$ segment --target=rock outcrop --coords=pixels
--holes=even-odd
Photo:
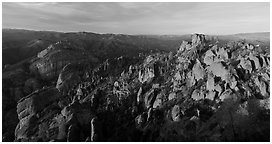
[[[36,121],[39,117],[38,113],[42,111],[42,110],[53,102],[60,97],[58,90],[55,88],[45,88],[40,90],[33,93],[26,97],[21,99],[18,103],[17,108],[18,117],[20,121],[17,126],[15,133],[16,140],[17,139],[27,139],[32,134],[35,127],[37,127],[37,121]]]
[[[89,62],[96,63],[99,61],[98,60],[86,51],[77,47],[69,42],[70,41],[61,41],[51,45],[46,49],[37,54],[37,58],[33,59],[31,64],[30,67],[30,71],[39,77],[44,80],[52,80],[52,79],[57,77],[64,66],[70,63],[74,63]]]
[[[63,68],[59,75],[56,86],[56,88],[64,94],[66,94],[69,90],[69,89],[74,87],[81,81],[80,76],[79,76],[82,69],[82,67],[80,70],[81,65],[77,63],[72,64],[70,63],[63,67]]]

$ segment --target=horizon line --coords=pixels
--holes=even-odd
[[[123,35],[139,36],[143,35],[144,37],[145,35],[148,36],[180,36],[196,34],[201,34],[217,36],[226,36],[230,35],[245,34],[263,33],[270,33],[270,31],[266,31],[250,32],[241,32],[229,34],[209,34],[198,32],[187,33],[181,34],[133,34],[117,33],[103,33],[91,31],[64,31],[48,30],[38,30],[34,29],[18,28],[2,28],[2,30],[21,30],[30,31],[43,32],[47,32],[64,33],[82,33],[86,32],[86,33],[103,34],[101,35],[105,34],[106,36],[106,34]]]

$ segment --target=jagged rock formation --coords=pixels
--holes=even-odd
[[[57,67],[44,67],[37,72],[45,79],[55,76],[57,84],[50,87],[40,88],[38,79],[30,79],[23,83],[26,92],[32,91],[32,93],[18,101],[17,110],[19,121],[15,133],[15,141],[269,141],[270,92],[269,88],[270,76],[270,58],[269,54],[260,52],[252,45],[241,42],[224,46],[217,46],[213,38],[200,34],[194,34],[191,42],[183,42],[176,53],[158,53],[150,55],[145,58],[136,58],[121,57],[107,60],[94,68],[87,66],[83,63],[78,64],[74,63],[64,62]],[[58,53],[58,47],[38,53],[40,58],[33,64],[37,64],[46,59],[52,63],[50,55],[54,58],[54,53]],[[85,59],[84,54],[81,58]]]

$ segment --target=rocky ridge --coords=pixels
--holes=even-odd
[[[257,52],[255,46],[241,42],[237,42],[221,47],[217,46],[213,40],[203,34],[194,34],[191,42],[184,41],[176,53],[159,53],[138,59],[122,57],[107,60],[95,68],[90,68],[83,64],[73,63],[75,64],[64,63],[51,75],[57,75],[57,85],[41,88],[37,85],[35,80],[28,80],[27,86],[37,90],[19,100],[17,105],[18,123],[15,132],[15,141],[269,141],[270,93],[269,89],[270,77],[270,54]],[[47,50],[38,54],[41,59],[46,58]],[[38,73],[47,76],[46,69]]]

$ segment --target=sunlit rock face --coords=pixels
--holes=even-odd
[[[15,135],[16,139],[29,139],[31,134],[33,134],[34,127],[37,127],[37,121],[39,117],[37,114],[39,113],[46,107],[59,98],[60,98],[60,94],[56,88],[46,88],[35,92],[27,96],[19,101],[17,107],[17,112],[19,120],[19,122],[17,126],[15,131]]]
[[[33,60],[30,66],[30,71],[45,80],[50,80],[57,77],[60,72],[64,66],[70,63],[79,63],[89,61],[95,63],[99,61],[91,55],[90,55],[84,50],[79,48],[67,41],[61,41],[51,45],[46,49],[37,54],[37,58],[33,59]]]

